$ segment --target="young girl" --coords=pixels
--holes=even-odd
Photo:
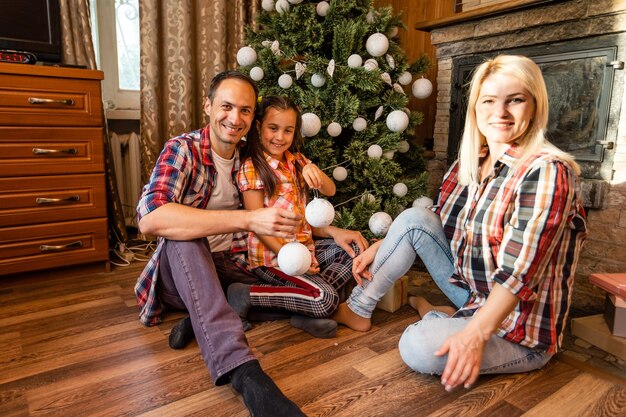
[[[280,308],[295,313],[291,321],[293,325],[319,337],[333,337],[336,331],[336,323],[331,320],[314,320],[309,318],[325,318],[334,312],[339,302],[338,290],[351,279],[352,258],[331,239],[313,242],[313,230],[304,218],[308,188],[315,189],[327,196],[334,195],[336,188],[331,179],[300,152],[303,145],[303,139],[300,133],[301,123],[301,113],[295,104],[286,97],[271,96],[263,99],[257,111],[256,132],[251,135],[244,150],[243,163],[238,175],[238,185],[243,194],[245,208],[251,210],[264,207],[280,207],[303,215],[301,223],[296,232],[296,240],[310,249],[313,263],[306,274],[291,277],[278,269],[277,254],[288,241],[270,236],[261,236],[250,232],[248,238],[248,266],[256,276],[268,283],[261,285],[232,284],[228,289],[228,301],[242,318],[245,330],[251,328],[245,317],[251,306]],[[314,230],[318,236],[333,237],[338,228],[328,227]]]

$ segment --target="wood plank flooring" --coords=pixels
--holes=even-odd
[[[135,263],[129,267],[113,269],[110,273],[56,277],[44,276],[0,277],[0,417],[48,416],[198,416],[248,416],[240,396],[229,386],[216,387],[212,384],[195,342],[185,349],[177,351],[168,348],[167,339],[170,329],[182,315],[172,312],[159,327],[145,328],[139,322],[132,288],[143,264]],[[399,358],[397,343],[404,328],[417,319],[415,313],[407,305],[394,314],[376,310],[371,332],[357,333],[342,326],[335,339],[316,339],[290,326],[286,320],[259,323],[247,334],[250,345],[264,368],[284,391],[310,416],[572,416],[614,416],[626,414],[626,382],[567,360],[555,359],[542,370],[526,374],[483,376],[474,388],[446,393],[436,376],[418,375],[408,369]]]

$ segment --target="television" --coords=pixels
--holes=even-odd
[[[59,9],[59,0],[0,0],[0,50],[9,50],[23,52],[28,52],[34,55],[37,61],[55,63],[61,62],[60,14]]]

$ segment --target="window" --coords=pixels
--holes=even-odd
[[[120,110],[135,110],[135,112],[124,112],[127,118],[138,118],[138,111],[140,107],[139,90],[140,86],[139,11],[138,0],[91,0],[91,23],[98,68],[105,72],[105,78],[102,83],[103,97],[109,118]]]

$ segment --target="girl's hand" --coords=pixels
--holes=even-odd
[[[371,280],[372,278],[371,272],[369,271],[369,267],[374,260],[376,254],[379,247],[383,240],[379,240],[359,255],[353,259],[352,270],[353,276],[356,282],[361,286],[363,279]]]
[[[320,270],[318,262],[314,255],[313,257],[312,255],[312,260],[311,265],[308,270],[307,273],[310,274],[316,274],[320,272]]]
[[[324,182],[323,182],[325,174],[320,170],[318,166],[312,163],[309,163],[303,167],[302,172],[303,177],[305,181],[310,188],[319,190],[323,186]]]

